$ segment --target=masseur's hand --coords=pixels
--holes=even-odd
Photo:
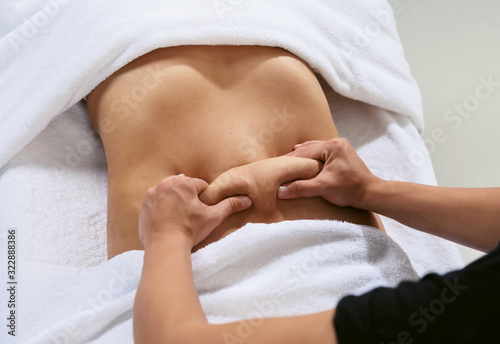
[[[381,180],[370,172],[370,171],[347,140],[342,138],[337,138],[326,141],[308,141],[302,144],[295,146],[293,151],[286,156],[300,157],[316,159],[324,163],[323,169],[315,178],[308,180],[301,180],[282,185],[278,191],[278,198],[285,199],[319,196],[330,202],[339,206],[351,206],[357,208],[364,209],[364,196],[368,188]]]
[[[164,179],[154,187],[147,190],[139,215],[139,236],[146,250],[152,241],[168,238],[172,234],[178,234],[185,235],[192,243],[193,247],[204,239],[226,218],[233,213],[249,208],[252,204],[250,198],[242,196],[227,198],[212,206],[208,206],[201,202],[198,195],[207,188],[208,183],[200,179],[190,178],[182,175],[168,177]]]

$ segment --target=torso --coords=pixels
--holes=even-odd
[[[232,167],[290,152],[295,144],[314,139],[326,140],[338,136],[325,96],[313,72],[302,60],[280,48],[252,46],[181,46],[155,50],[135,60],[112,75],[89,94],[87,104],[90,119],[103,140],[108,166],[108,255],[111,257],[128,250],[143,249],[138,237],[137,223],[139,210],[146,190],[167,176],[181,173],[211,182],[220,174]],[[218,240],[248,222],[271,222],[307,218],[334,219],[377,226],[372,214],[354,209],[337,207],[319,198],[310,198],[291,201],[276,201],[276,208],[261,214],[257,211],[248,211],[232,215],[202,243],[203,245]]]

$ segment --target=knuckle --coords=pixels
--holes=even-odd
[[[238,211],[240,207],[240,204],[238,203],[242,203],[240,201],[234,198],[230,198],[228,203],[229,205],[228,207],[231,213]]]
[[[330,140],[325,143],[325,148],[328,152],[333,153],[337,155],[347,151],[350,145],[349,141],[347,139],[343,138],[335,138]]]
[[[348,143],[348,140],[347,139],[343,137],[340,137],[336,139],[340,144],[344,145]]]
[[[347,150],[349,146],[350,145],[348,140],[344,138],[339,138],[338,141],[339,148],[343,150]]]
[[[168,179],[170,178],[166,178],[162,180],[157,184],[156,189],[158,189],[162,190],[168,188],[168,187],[170,184],[171,180]]]
[[[334,138],[326,142],[327,146],[328,144],[328,147],[337,148],[341,146],[343,138]]]
[[[303,191],[303,186],[301,182],[295,182],[294,184],[293,182],[290,192],[293,195],[301,195]]]
[[[146,198],[150,199],[154,197],[155,193],[155,188],[148,188],[145,194],[145,198]]]

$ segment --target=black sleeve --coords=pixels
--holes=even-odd
[[[392,344],[443,343],[500,343],[500,335],[496,335],[500,329],[500,245],[492,252],[462,269],[448,273],[442,276],[435,274],[426,275],[423,279],[417,282],[403,282],[395,288],[378,288],[360,296],[348,296],[341,299],[337,306],[334,324],[339,344],[362,343]]]

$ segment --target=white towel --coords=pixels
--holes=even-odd
[[[277,0],[234,1],[220,0],[209,1],[201,0],[178,1],[174,0],[110,0],[106,1],[29,0],[19,3],[0,3],[0,78],[1,82],[0,107],[0,167],[38,135],[54,117],[76,103],[107,77],[132,60],[156,48],[179,45],[194,44],[264,45],[282,47],[297,55],[322,75],[338,93],[391,111],[410,116],[418,128],[422,128],[422,115],[420,95],[404,58],[391,8],[385,0],[336,1],[328,0],[303,1]]]
[[[218,323],[253,318],[305,314],[334,308],[341,296],[347,294],[359,294],[379,286],[396,286],[399,281],[418,278],[408,258],[398,245],[386,235],[372,227],[332,221],[299,220],[270,224],[249,224],[221,240],[206,247],[192,255],[195,282],[203,308],[210,323]],[[19,292],[20,306],[31,311],[19,312],[19,343],[132,343],[132,309],[134,294],[140,277],[143,251],[130,251],[116,257],[108,262],[96,267],[82,270],[44,266],[27,262],[20,262]]]

